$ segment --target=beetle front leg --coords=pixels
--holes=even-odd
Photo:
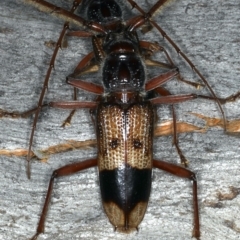
[[[47,194],[38,225],[37,230],[35,234],[31,239],[32,240],[36,240],[38,236],[39,235],[44,232],[44,228],[46,217],[48,210],[49,203],[50,201],[53,188],[54,180],[57,178],[64,176],[70,175],[78,172],[82,170],[97,166],[97,159],[90,159],[82,162],[70,164],[53,171],[52,175],[50,180],[48,189]]]
[[[148,56],[146,53],[144,54],[145,58],[145,62],[147,66],[157,66],[163,68],[171,69],[175,69],[176,67],[172,59],[164,47],[154,42],[155,43],[144,41],[139,41],[141,48],[145,50],[149,53],[150,51],[150,55]],[[176,76],[178,80],[190,85],[198,89],[204,86],[203,84],[194,82],[184,79],[184,78],[180,73]],[[165,63],[154,60],[149,57],[157,52],[162,52],[165,56],[168,62],[169,63]]]
[[[193,181],[193,200],[194,218],[194,222],[193,237],[197,238],[198,240],[200,237],[200,233],[199,214],[198,206],[197,187],[197,182],[195,173],[187,169],[180,166],[169,163],[163,161],[157,160],[153,160],[153,167],[163,170],[170,173],[174,175],[182,178],[186,178],[192,181]]]

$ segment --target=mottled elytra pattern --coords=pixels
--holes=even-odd
[[[110,104],[104,104],[100,105],[97,115],[98,152],[99,169],[100,171],[105,169],[110,170],[121,167],[124,163],[128,163],[132,167],[140,169],[148,168],[152,168],[152,144],[154,113],[153,108],[149,102],[144,102],[137,105],[131,105],[127,107],[124,107],[120,105]]]

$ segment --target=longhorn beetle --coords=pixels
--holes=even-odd
[[[178,74],[176,68],[161,75],[156,78],[151,80],[144,86],[145,80],[145,76],[142,78],[138,76],[136,83],[132,83],[132,78],[129,78],[124,75],[124,77],[122,77],[122,73],[124,73],[124,66],[119,73],[119,78],[123,79],[119,82],[113,76],[114,74],[108,68],[113,66],[109,59],[107,60],[108,56],[111,58],[112,51],[111,47],[113,47],[115,51],[119,51],[118,46],[114,46],[116,44],[113,39],[113,43],[107,42],[105,46],[107,55],[102,57],[106,57],[105,62],[106,65],[109,60],[110,62],[109,66],[107,66],[103,65],[107,68],[102,68],[108,73],[110,73],[110,77],[103,78],[104,85],[105,89],[110,90],[106,92],[107,96],[103,96],[101,100],[99,101],[89,103],[85,102],[53,102],[48,105],[55,107],[74,109],[77,108],[94,108],[98,106],[103,104],[103,109],[97,109],[98,114],[97,115],[98,120],[96,124],[102,125],[98,127],[98,137],[100,140],[102,135],[106,135],[104,139],[108,139],[110,136],[107,134],[114,129],[111,124],[104,125],[105,121],[102,120],[101,115],[102,113],[104,119],[105,116],[108,123],[108,117],[112,120],[114,119],[110,110],[110,118],[107,114],[103,114],[106,110],[105,105],[112,107],[116,105],[119,106],[122,112],[119,116],[117,112],[116,114],[117,117],[124,115],[124,119],[125,119],[121,125],[126,126],[121,130],[126,129],[132,129],[129,124],[127,116],[131,117],[136,121],[146,121],[152,128],[153,124],[153,113],[148,112],[143,114],[144,116],[146,115],[150,118],[145,120],[141,114],[132,113],[127,110],[131,108],[132,104],[134,109],[135,105],[137,108],[147,101],[153,104],[171,103],[180,102],[186,100],[192,99],[197,97],[196,95],[171,96],[169,92],[159,87],[163,83]],[[105,192],[106,187],[104,183],[107,180],[104,180],[104,176],[109,174],[104,172],[103,173],[103,177],[101,177],[101,171],[100,173],[100,185],[104,187],[102,187],[102,193],[103,201],[105,201],[105,210],[109,216],[110,220],[116,228],[121,230],[127,231],[137,227],[142,218],[145,211],[145,207],[146,203],[140,205],[136,205],[136,200],[134,199],[135,202],[130,204],[131,206],[131,210],[127,210],[129,206],[125,202],[125,198],[123,198],[124,203],[119,203],[119,199],[113,201],[113,203],[109,204],[108,196],[105,194],[115,195],[115,192]],[[199,226],[198,220],[197,205],[196,184],[194,174],[190,171],[180,167],[160,161],[153,160],[153,166],[176,174],[176,175],[185,177],[189,178],[194,181],[194,185],[193,192],[194,198],[195,220],[194,236],[199,238]],[[72,173],[77,170],[81,170],[86,168],[97,164],[96,158],[88,161],[73,165],[66,166],[58,170],[54,171],[50,187],[52,186],[53,180],[59,174],[65,175],[69,173],[68,170]],[[129,139],[126,133],[122,134],[117,134],[116,138],[111,138],[111,140],[107,141],[108,145],[103,145],[107,143],[100,141],[99,144],[99,156],[98,161],[101,165],[100,155],[107,156],[109,150],[104,149],[108,146],[115,151],[121,145],[121,141],[117,138],[123,138]],[[119,26],[119,30],[123,41],[119,43],[126,43],[130,38],[132,41],[131,35],[128,40],[124,34],[135,33],[134,30],[138,28],[136,26],[138,23],[141,27],[141,17],[138,19],[130,19],[127,26],[129,27],[125,33],[126,29]],[[99,94],[103,95],[103,89],[96,85],[89,85],[82,82],[78,80],[78,81],[70,79],[68,83],[74,86]],[[124,174],[136,176],[133,180],[131,179],[127,179],[123,177],[117,178],[123,181],[121,182],[133,183],[133,190],[137,185],[132,181],[142,179],[141,177],[137,177],[139,173],[133,174],[131,172],[135,167],[139,169],[139,166],[132,165],[128,166],[128,164],[123,167],[123,172]],[[124,214],[122,216],[124,224],[122,223],[118,223],[119,220],[111,219],[112,209],[116,209],[120,204],[123,204],[123,209],[116,211],[124,211]],[[135,149],[144,149],[145,153],[148,153],[152,146],[144,148],[147,141],[153,141],[151,140],[147,140],[142,141],[138,138],[134,138],[132,142]],[[153,90],[163,95],[167,94],[168,95],[160,98],[152,99],[145,96],[144,90],[148,91]],[[38,232],[33,238],[34,240],[38,234],[42,232],[44,221],[45,212],[43,210],[43,214],[39,225]],[[140,212],[139,220],[132,223],[133,219],[131,215],[132,213],[131,211],[133,209],[133,215]],[[135,44],[138,43],[133,36],[133,46],[134,50],[131,51],[136,52],[136,48]],[[118,174],[122,175],[121,166],[114,175],[118,176]],[[46,202],[45,207],[47,207],[48,202],[51,191],[51,188],[50,188]],[[107,32],[104,37],[107,38],[115,37]],[[102,39],[98,36],[95,40],[100,42],[100,46],[102,43]],[[146,134],[147,139],[151,135],[153,130],[150,129],[148,134]],[[110,130],[101,130],[104,126],[110,127]],[[147,111],[152,111],[152,107],[146,107]],[[141,65],[139,60],[137,63],[138,67],[143,68]],[[145,75],[143,71],[139,70],[140,74]],[[125,48],[124,52],[128,52],[129,48]],[[148,172],[147,177],[151,176],[151,172]],[[149,182],[147,188],[150,192],[150,187]],[[102,145],[105,146],[103,150],[100,150]],[[105,161],[108,157],[101,157]],[[142,189],[137,188],[139,193],[140,193]],[[120,217],[121,219],[121,212],[117,212]],[[38,107],[43,107],[42,102]],[[39,4],[43,3],[45,1],[39,1]],[[217,99],[213,93],[213,99]],[[127,146],[124,145],[125,153]],[[150,193],[146,193],[147,197],[147,199]],[[119,37],[119,32],[117,32],[117,37]],[[111,170],[108,166],[106,170]],[[138,210],[133,208],[137,206]],[[141,166],[143,163],[138,162]],[[82,66],[78,69],[82,70]],[[197,70],[197,74],[201,75]],[[143,125],[143,129],[147,126]],[[73,169],[76,165],[77,169]],[[37,116],[37,111],[34,115]],[[159,0],[158,4],[162,2]],[[114,188],[117,186],[113,184]],[[85,58],[81,63],[86,60]],[[155,10],[159,8],[157,6]],[[117,163],[117,169],[119,166]],[[100,166],[99,169],[103,169]],[[119,186],[122,187],[121,183]],[[100,27],[96,25],[95,27]],[[123,59],[118,59],[118,61]],[[211,98],[210,96],[206,98]],[[34,129],[36,124],[34,124]],[[34,130],[32,134],[33,137]],[[137,48],[139,47],[137,44]],[[95,90],[95,88],[99,90]],[[148,166],[146,169],[148,170]],[[197,96],[202,97],[204,96]],[[117,192],[120,193],[121,191]],[[141,41],[140,44],[141,47]],[[97,49],[97,43],[96,46]],[[34,118],[37,119],[37,117]]]

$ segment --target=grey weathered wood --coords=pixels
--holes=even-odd
[[[192,221],[192,199],[191,184],[186,181],[156,170],[153,177],[153,188],[148,210],[138,232],[126,235],[114,232],[101,207],[96,169],[92,169],[76,175],[57,180],[44,234],[38,239],[185,239],[191,239]],[[173,1],[155,16],[156,20],[190,58],[207,79],[218,96],[225,97],[240,90],[240,33],[239,11],[240,5],[238,0],[221,1],[215,0]],[[0,53],[1,57],[0,68],[0,108],[22,111],[27,110],[36,105],[52,50],[44,46],[44,41],[57,40],[63,21],[42,13],[18,0],[2,0],[0,7]],[[239,189],[239,176],[240,162],[239,137],[228,136],[219,127],[210,130],[205,134],[194,133],[180,135],[181,147],[190,162],[190,169],[196,172],[198,176],[202,240],[217,239],[239,239],[240,229],[240,195],[231,200],[219,200],[218,193],[230,193],[231,186]],[[32,177],[30,181],[26,178],[26,164],[24,158],[0,156],[0,239],[27,239],[34,234],[44,200],[49,178],[53,170],[70,162],[87,159],[96,155],[96,149],[53,155],[46,164],[34,161],[32,165]],[[34,140],[34,149],[40,149],[70,139],[80,140],[94,138],[94,130],[87,110],[78,111],[70,127],[63,129],[59,126],[69,111],[46,109],[41,114]],[[70,38],[69,48],[60,52],[49,88],[46,100],[71,99],[71,88],[65,84],[65,78],[74,68],[80,59],[92,49],[89,40]],[[27,148],[31,129],[32,119],[0,119],[0,148],[12,149],[19,148]],[[201,100],[178,104],[178,119],[194,123],[203,124],[203,122],[192,116],[187,112],[197,112],[208,116],[221,117],[216,104]],[[163,137],[155,140],[154,157],[176,163],[180,161],[175,150],[171,145],[171,137]],[[185,77],[198,79],[184,62],[171,48],[167,47]],[[240,118],[239,101],[225,105],[224,109],[228,118]],[[173,93],[196,92],[196,90],[175,80],[168,84]],[[159,120],[171,118],[168,108],[163,106],[158,108]],[[167,46],[158,33],[154,32],[145,38],[160,41],[162,45]],[[83,93],[80,97],[90,99],[89,94]],[[68,3],[61,1],[54,1],[60,5]],[[154,1],[148,1],[150,5],[145,4],[146,10]]]

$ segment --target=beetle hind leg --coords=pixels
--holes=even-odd
[[[193,182],[193,188],[192,186],[193,196],[193,204],[194,216],[194,220],[193,237],[197,238],[195,239],[200,239],[200,232],[199,213],[198,206],[197,187],[197,182],[196,178],[195,173],[187,169],[180,166],[176,165],[166,162],[158,160],[153,160],[153,167],[163,170],[170,173],[174,175],[182,178],[186,178]]]
[[[42,234],[44,231],[44,227],[48,210],[49,204],[51,198],[54,182],[54,180],[60,177],[70,175],[89,168],[97,166],[97,159],[91,159],[81,162],[70,164],[53,171],[51,178],[49,182],[49,185],[46,198],[45,201],[42,211],[40,219],[38,225],[35,235],[30,239],[32,240],[36,240],[40,234]]]

